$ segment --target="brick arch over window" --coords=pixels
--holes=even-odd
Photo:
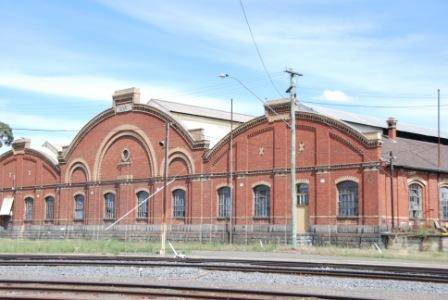
[[[139,128],[135,126],[127,124],[128,125],[122,125],[115,128],[104,138],[97,152],[94,163],[93,180],[99,180],[101,176],[100,177],[101,164],[105,155],[107,151],[113,144],[117,140],[124,137],[131,137],[136,139],[143,147],[147,155],[148,160],[150,165],[150,175],[154,176],[158,175],[156,155],[153,147],[150,140],[146,134]]]
[[[424,179],[420,177],[416,176],[410,178],[408,178],[407,182],[408,186],[414,183],[421,185],[423,187],[427,186],[427,181]]]
[[[358,184],[359,184],[360,180],[357,177],[353,176],[342,176],[338,178],[335,181],[335,183],[336,185],[342,182],[347,181],[352,181]]]
[[[70,183],[74,183],[73,178],[75,174],[76,176],[76,172],[83,172],[86,181],[91,181],[91,174],[90,170],[86,161],[82,159],[76,159],[71,163],[67,169],[66,175],[65,178],[65,182]]]
[[[169,168],[176,162],[185,164],[187,174],[193,174],[195,173],[195,169],[192,156],[189,153],[189,152],[184,149],[180,148],[174,148],[176,149],[172,149],[168,155],[169,159]],[[161,164],[160,167],[160,171],[162,172],[164,168],[165,159],[163,159]],[[172,176],[177,174],[168,174]],[[185,174],[180,174],[183,175],[187,175]]]

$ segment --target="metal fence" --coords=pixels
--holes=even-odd
[[[259,219],[247,217],[233,219],[231,224],[229,219],[203,218],[194,218],[182,219],[169,217],[167,221],[167,240],[175,242],[219,243],[253,244],[258,243],[284,245],[291,243],[291,231],[290,218],[280,217],[272,217],[268,219]],[[137,220],[137,221],[126,220],[111,227],[112,221],[101,219],[90,219],[86,222],[71,219],[39,220],[28,221],[14,218],[12,222],[5,224],[0,231],[0,237],[20,239],[83,239],[96,240],[115,239],[123,241],[143,241],[160,242],[162,224],[152,224],[148,221]],[[328,245],[332,244],[344,246],[361,247],[375,243],[381,242],[381,232],[387,229],[376,226],[364,226],[340,224],[336,220],[334,225],[310,225],[309,232],[297,235],[300,244]]]

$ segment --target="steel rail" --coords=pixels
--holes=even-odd
[[[83,293],[96,294],[118,294],[124,296],[144,296],[173,297],[200,299],[294,299],[312,298],[323,299],[345,300],[348,299],[371,300],[372,298],[357,297],[349,296],[319,294],[311,293],[246,289],[222,288],[172,285],[105,282],[65,281],[35,280],[0,279],[0,290],[6,290],[7,294],[0,294],[1,299],[16,299],[20,296],[12,292],[17,291],[28,291],[44,293],[75,293],[78,295]],[[48,299],[39,295],[27,297],[25,294],[21,299]]]
[[[75,265],[77,261],[87,264],[98,264],[110,262],[117,264],[141,266],[148,264],[150,267],[155,262],[202,264],[207,263],[244,264],[266,266],[303,267],[344,269],[357,270],[384,271],[406,273],[416,273],[442,275],[448,276],[448,268],[441,268],[414,266],[403,266],[389,265],[369,264],[345,263],[312,262],[294,261],[272,260],[227,259],[225,258],[188,258],[182,259],[171,257],[141,256],[117,256],[95,255],[55,255],[25,254],[12,255],[8,254],[0,254],[0,265],[13,264],[19,264],[22,262],[32,263],[34,261],[41,264],[45,261],[57,262],[72,261]]]
[[[338,277],[349,277],[390,280],[399,280],[444,283],[448,283],[448,269],[417,267],[400,266],[341,264],[343,263],[319,263],[309,262],[261,260],[221,259],[214,259],[210,258],[204,259],[198,258],[178,259],[162,257],[95,256],[53,255],[0,255],[0,265],[18,266],[22,265],[65,266],[102,266],[145,267],[188,267],[219,271],[253,272],[300,275],[333,276]]]

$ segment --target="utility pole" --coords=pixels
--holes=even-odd
[[[441,146],[440,129],[440,89],[437,90],[438,96],[438,169],[440,173],[441,163]]]
[[[234,190],[233,185],[233,135],[233,98],[231,98],[231,119],[230,130],[229,161],[230,185],[229,183],[230,189],[230,207],[229,211],[230,215],[230,224],[229,243],[232,244],[233,242],[233,227],[234,207],[233,198],[234,200],[233,194]]]
[[[389,154],[390,174],[390,189],[391,201],[391,205],[392,225],[392,231],[395,227],[395,223],[394,208],[394,180],[394,159],[395,159],[392,151],[390,151]]]
[[[165,139],[163,143],[165,148],[164,149],[164,158],[165,156],[164,165],[164,176],[163,174],[164,185],[162,209],[162,220],[161,241],[161,246],[160,255],[165,255],[166,251],[166,236],[167,232],[166,215],[167,190],[168,167],[168,160],[169,140],[169,136],[170,122],[166,120],[166,126]]]
[[[295,77],[303,75],[296,72],[292,69],[288,69],[284,71],[290,75],[290,86],[286,92],[290,94],[290,128],[291,134],[290,157],[291,161],[290,162],[290,185],[291,207],[291,234],[292,248],[297,248],[297,214],[296,201],[297,203],[296,194],[296,88]]]

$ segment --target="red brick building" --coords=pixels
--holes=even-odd
[[[84,126],[71,143],[53,157],[50,150],[38,151],[31,147],[28,139],[15,140],[11,150],[0,156],[0,190],[2,234],[7,235],[89,236],[111,234],[144,237],[158,234],[162,220],[164,198],[166,205],[166,214],[171,233],[178,238],[222,238],[232,225],[235,235],[285,237],[290,229],[291,206],[289,196],[289,154],[290,132],[285,123],[289,121],[289,103],[284,100],[269,101],[265,115],[253,118],[236,114],[233,131],[224,135],[222,129],[230,126],[230,113],[152,99],[148,104],[139,104],[139,89],[129,89],[114,93],[112,107],[100,113]],[[443,136],[441,150],[441,166],[437,165],[437,147],[436,138],[423,132],[396,129],[396,120],[390,119],[388,127],[338,118],[301,106],[297,115],[297,201],[299,232],[383,232],[395,227],[407,227],[434,219],[444,222],[448,217],[448,140]],[[167,125],[168,129],[168,170],[167,189],[163,190]],[[393,151],[395,169],[392,186],[389,157]],[[209,136],[201,129],[191,128],[202,123],[209,127]],[[109,231],[104,228],[131,212]]]

